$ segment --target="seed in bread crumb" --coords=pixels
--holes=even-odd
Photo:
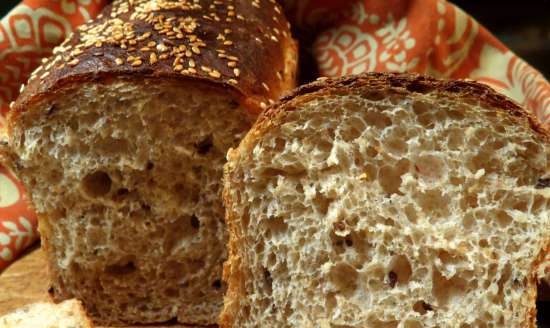
[[[398,278],[396,273],[392,271],[391,270],[388,274],[388,281],[391,288],[394,288],[397,282]]]
[[[116,58],[115,61],[115,62],[117,65],[121,65],[125,62],[120,58]]]

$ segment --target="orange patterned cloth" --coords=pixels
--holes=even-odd
[[[541,74],[515,55],[471,17],[455,6],[443,0],[286,0],[285,4],[292,22],[300,29],[317,31],[314,39],[313,48],[320,74],[324,76],[338,76],[369,71],[409,71],[450,78],[470,78],[487,84],[516,100],[534,113],[545,125],[550,126],[550,85]],[[8,110],[8,103],[16,97],[21,83],[25,82],[30,73],[39,63],[41,58],[50,54],[53,46],[59,43],[77,26],[95,15],[107,1],[103,0],[25,0],[0,22],[0,113],[5,114]],[[10,173],[0,167],[0,270],[11,262],[28,245],[37,238],[36,229],[36,217],[29,209],[22,187]],[[3,119],[0,114],[0,139]]]

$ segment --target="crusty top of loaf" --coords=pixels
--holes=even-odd
[[[12,107],[12,112],[16,113],[25,110],[29,104],[67,84],[83,81],[95,80],[112,76],[186,78],[202,80],[240,93],[251,111],[255,113],[280,96],[282,92],[293,87],[296,48],[290,33],[288,22],[275,0],[228,0],[224,1],[174,0],[116,0],[94,20],[83,25],[61,45],[55,49],[52,57],[45,61],[32,75],[27,86]]]
[[[258,130],[262,126],[271,124],[276,121],[276,117],[285,112],[295,110],[298,105],[315,98],[328,96],[345,92],[357,93],[366,91],[370,92],[383,91],[391,89],[395,92],[400,93],[412,94],[416,93],[425,94],[434,92],[455,99],[459,98],[466,103],[480,103],[483,107],[492,108],[501,112],[505,112],[517,119],[518,123],[527,124],[535,131],[543,135],[550,141],[550,133],[531,112],[526,110],[509,98],[497,92],[489,86],[470,80],[445,80],[417,74],[401,73],[386,73],[373,72],[351,76],[331,79],[323,78],[295,89],[281,99],[279,103],[270,107],[262,113],[255,126]]]

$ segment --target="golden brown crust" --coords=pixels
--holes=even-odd
[[[105,9],[97,19],[78,28],[76,32],[59,47],[54,50],[54,55],[33,73],[28,84],[12,107],[12,116],[26,109],[28,105],[66,85],[117,76],[197,79],[239,92],[247,109],[257,114],[260,109],[279,97],[282,92],[294,87],[296,59],[296,46],[290,34],[289,25],[275,0],[260,0],[208,1],[200,5],[188,0],[173,1],[127,0],[117,0]]]
[[[534,115],[527,111],[505,96],[498,93],[489,87],[472,81],[456,80],[443,80],[415,74],[383,73],[368,73],[360,75],[333,79],[323,78],[294,90],[262,113],[255,124],[242,141],[237,149],[230,150],[228,154],[228,162],[225,166],[224,177],[224,203],[226,207],[226,221],[230,232],[229,237],[229,256],[225,266],[224,279],[228,285],[224,307],[220,319],[220,327],[225,328],[233,327],[234,318],[232,310],[238,307],[239,298],[243,296],[245,274],[238,252],[239,240],[244,234],[235,222],[238,218],[231,211],[232,205],[229,193],[229,188],[240,188],[237,181],[232,180],[232,172],[244,154],[249,154],[266,131],[283,122],[286,113],[297,110],[304,104],[312,100],[342,94],[360,94],[378,92],[387,94],[392,92],[401,94],[428,93],[434,93],[444,97],[458,99],[467,103],[479,103],[482,107],[490,108],[515,118],[518,124],[523,124],[542,136],[546,141],[550,141],[550,132],[542,127]],[[540,259],[534,262],[531,271],[532,277],[529,281],[527,300],[533,305],[527,313],[524,328],[535,328],[537,287],[535,274],[537,267],[546,252],[550,251],[550,240],[547,240],[545,249],[541,251]]]
[[[258,122],[272,121],[279,113],[294,110],[295,102],[303,103],[313,97],[321,97],[333,94],[345,92],[359,93],[367,90],[371,92],[390,90],[402,93],[435,93],[445,96],[459,98],[466,102],[478,102],[483,106],[501,111],[505,111],[515,117],[520,121],[527,122],[532,129],[550,138],[550,132],[544,128],[533,114],[527,111],[509,98],[497,92],[488,86],[473,81],[463,80],[445,80],[417,74],[383,73],[374,72],[364,74],[333,79],[321,78],[314,82],[299,87],[283,97],[278,104],[269,107],[259,118]]]

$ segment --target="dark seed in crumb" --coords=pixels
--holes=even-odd
[[[197,152],[201,155],[203,155],[209,152],[212,147],[212,141],[211,137],[208,137],[201,141],[196,145]]]
[[[191,218],[190,222],[192,227],[195,229],[199,229],[200,225],[200,222],[198,218],[194,215],[192,215]]]
[[[433,307],[429,304],[424,302],[423,300],[422,303],[422,307],[423,307],[425,311],[433,311]]]
[[[540,189],[549,188],[550,186],[550,178],[539,178],[535,186],[536,189]]]
[[[395,287],[398,278],[396,273],[392,271],[390,271],[388,275],[389,283],[389,284],[391,288]]]

